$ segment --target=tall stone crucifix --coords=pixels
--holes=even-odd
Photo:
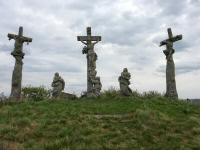
[[[82,53],[87,55],[87,93],[88,95],[92,94],[90,93],[95,94],[95,86],[96,88],[95,84],[101,86],[100,79],[99,77],[96,77],[97,72],[96,71],[96,65],[97,55],[94,50],[94,46],[100,41],[101,41],[101,36],[92,36],[91,31],[91,27],[87,27],[87,36],[77,36],[77,40],[82,42],[85,45],[83,49]],[[97,94],[98,92],[98,91],[96,92]]]
[[[15,59],[15,64],[12,76],[12,82],[11,93],[10,98],[16,99],[20,99],[21,97],[21,91],[22,73],[23,62],[22,59],[23,59],[25,54],[23,52],[23,43],[26,42],[27,42],[28,45],[30,41],[31,42],[32,42],[32,38],[27,37],[23,36],[23,27],[19,27],[19,31],[18,35],[12,34],[9,33],[8,36],[9,40],[14,39],[15,41],[13,53],[12,51],[11,54]]]
[[[160,42],[160,46],[162,46],[166,45],[166,50],[163,51],[166,56],[167,63],[166,70],[166,92],[165,96],[168,97],[174,98],[178,98],[178,95],[176,87],[175,72],[175,66],[173,58],[173,55],[175,51],[173,48],[173,43],[177,41],[182,40],[182,35],[173,36],[171,28],[168,28],[168,36],[169,38],[165,40]]]

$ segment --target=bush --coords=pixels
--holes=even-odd
[[[102,92],[101,95],[101,96],[105,97],[112,98],[120,96],[120,91],[114,88],[115,87],[110,87],[109,89]]]
[[[8,98],[4,95],[3,91],[1,94],[0,92],[0,102],[6,101]]]
[[[37,87],[33,87],[29,86],[27,87],[23,87],[22,90],[22,96],[23,98],[33,100],[38,101],[50,98],[51,94],[51,91],[46,89],[44,86]]]
[[[142,97],[142,95],[136,90],[137,91],[132,91],[132,97]]]
[[[156,91],[150,91],[148,92],[143,92],[142,96],[145,98],[152,98],[159,97],[163,97],[163,95]]]

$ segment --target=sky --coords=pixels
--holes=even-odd
[[[51,84],[55,72],[59,72],[66,82],[65,92],[80,94],[81,92],[86,91],[86,56],[82,54],[83,43],[77,41],[77,35],[86,35],[86,27],[92,26],[92,35],[102,36],[102,41],[95,45],[95,50],[98,56],[97,65],[97,75],[101,77],[101,81],[103,86],[103,91],[112,87],[119,89],[118,77],[124,68],[127,68],[132,75],[130,88],[139,92],[150,91],[157,91],[164,94],[166,87],[166,81],[165,77],[166,61],[163,51],[166,47],[159,47],[160,41],[167,39],[167,28],[171,27],[174,35],[183,34],[183,39],[174,44],[175,51],[174,58],[176,69],[176,76],[177,90],[180,98],[200,98],[200,0],[114,0],[58,0],[54,1],[46,0],[0,0],[0,84],[0,92],[4,92],[6,95],[10,95],[12,73],[15,60],[10,54],[14,46],[14,41],[9,41],[7,37],[7,33],[18,33],[19,26],[23,26],[24,30],[24,36],[33,38],[33,42],[28,45],[24,44],[24,51],[26,54],[23,60],[23,78],[22,85],[26,86],[30,85],[34,86],[38,86],[42,85],[51,89]]]

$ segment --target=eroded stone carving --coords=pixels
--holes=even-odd
[[[175,66],[173,58],[173,53],[174,55],[175,51],[173,47],[173,43],[182,39],[182,35],[173,36],[171,29],[172,28],[168,28],[168,36],[169,38],[165,40],[160,42],[160,46],[164,46],[164,45],[166,46],[166,50],[163,51],[166,57],[167,62],[166,69],[166,92],[165,96],[168,97],[174,98],[178,98],[178,95],[176,87],[175,72]]]
[[[129,73],[127,68],[124,68],[122,73],[121,74],[121,75],[118,79],[120,86],[120,93],[124,96],[130,96],[132,93],[132,91],[129,86],[130,84],[131,74]]]
[[[77,40],[80,41],[85,45],[82,51],[82,53],[88,55],[86,56],[87,60],[87,95],[91,96],[92,95],[99,95],[100,91],[98,91],[100,89],[101,91],[101,88],[97,88],[98,90],[94,90],[97,85],[97,82],[96,80],[98,80],[100,81],[100,79],[101,78],[97,79],[96,75],[97,74],[96,67],[97,55],[94,50],[94,46],[100,41],[101,41],[101,36],[92,36],[91,33],[91,27],[87,27],[87,36],[79,36],[78,35]],[[99,83],[98,84],[98,86],[102,84],[100,83]]]
[[[15,64],[12,76],[12,78],[11,93],[10,98],[16,99],[20,99],[21,97],[21,91],[22,73],[23,63],[22,59],[24,58],[25,53],[23,51],[23,44],[25,41],[28,45],[31,41],[32,43],[32,38],[27,37],[23,36],[23,27],[19,27],[19,31],[18,35],[8,33],[8,37],[10,41],[11,39],[15,40],[14,49],[12,53],[11,51],[11,55],[16,59]]]
[[[94,85],[93,89],[93,93],[95,93],[95,96],[100,96],[100,92],[102,88],[102,83],[101,85],[100,77],[95,77],[94,81],[93,79],[92,82]]]
[[[59,74],[60,73],[55,73],[51,87],[52,85],[53,88],[52,93],[52,97],[57,98],[60,96],[65,87],[65,82]]]

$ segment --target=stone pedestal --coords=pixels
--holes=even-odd
[[[174,98],[178,98],[178,95],[176,87],[175,72],[175,66],[174,61],[172,55],[171,58],[170,57],[168,61],[167,59],[166,70],[166,92],[165,96],[168,97]]]
[[[15,99],[20,99],[21,97],[21,91],[22,75],[22,71],[23,65],[22,58],[23,60],[23,55],[19,56],[21,55],[15,56],[17,55],[13,55],[15,58],[16,59],[14,69],[12,74],[12,78],[11,93],[10,98]]]

